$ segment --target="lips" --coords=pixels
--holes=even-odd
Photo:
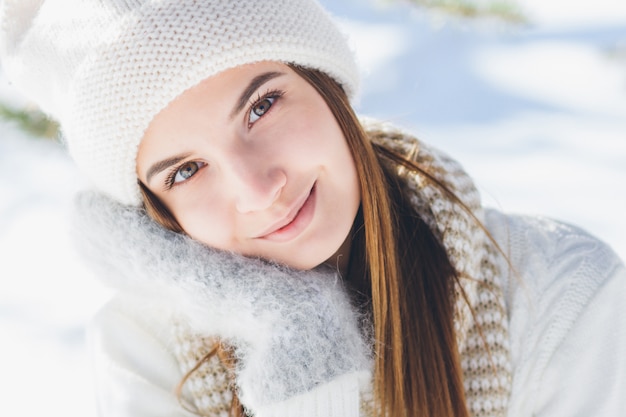
[[[279,242],[285,242],[294,238],[304,230],[312,220],[315,209],[316,191],[315,183],[309,192],[305,194],[297,200],[289,211],[287,215],[283,217],[271,225],[265,230],[256,237],[262,239]]]

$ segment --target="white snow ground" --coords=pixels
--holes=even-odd
[[[365,75],[358,109],[362,113],[388,120],[412,129],[423,139],[438,146],[461,161],[480,186],[487,203],[508,211],[548,215],[579,225],[610,243],[626,259],[626,17],[626,4],[621,0],[596,0],[591,9],[588,2],[559,0],[524,0],[521,4],[534,24],[517,28],[495,23],[469,23],[418,12],[405,5],[387,6],[356,0],[324,0],[324,4],[341,19],[357,47]],[[14,127],[3,123],[0,127],[0,355],[0,415],[25,416],[39,415],[96,416],[83,337],[85,322],[110,295],[76,259],[66,234],[72,194],[84,184],[72,163],[56,143],[28,138]],[[0,95],[17,103],[24,102],[3,82]]]

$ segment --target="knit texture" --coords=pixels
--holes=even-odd
[[[349,298],[336,271],[324,265],[308,271],[295,270],[260,259],[254,259],[210,248],[186,236],[162,228],[141,209],[122,205],[100,194],[88,192],[80,195],[76,201],[79,209],[74,219],[78,251],[94,265],[96,273],[110,285],[130,293],[140,294],[147,304],[160,299],[158,308],[166,312],[173,312],[194,334],[217,337],[234,348],[236,355],[236,384],[241,401],[259,417],[284,415],[287,410],[305,410],[311,397],[305,394],[314,392],[320,403],[330,405],[328,410],[347,410],[327,417],[356,415],[359,401],[346,401],[352,397],[357,398],[361,382],[369,376],[371,365],[370,342],[362,335],[359,327],[360,313],[350,305]],[[326,384],[335,380],[342,391],[325,389]],[[185,363],[196,362],[201,353]]]
[[[452,191],[459,201],[446,194],[429,179],[421,174],[404,173],[407,183],[407,191],[411,196],[411,200],[422,217],[438,235],[461,279],[461,286],[457,290],[456,318],[455,327],[463,372],[467,404],[473,416],[493,417],[506,415],[512,380],[510,360],[507,313],[501,288],[501,277],[506,271],[500,270],[498,258],[502,255],[480,225],[485,222],[479,194],[473,182],[457,161],[404,133],[390,127],[377,125],[369,127],[371,139],[413,158],[421,167]]]
[[[441,239],[453,264],[462,277],[462,288],[457,288],[456,323],[457,340],[464,377],[464,385],[467,403],[471,415],[475,417],[504,417],[507,413],[508,401],[512,383],[507,318],[500,280],[505,271],[498,267],[500,254],[492,241],[488,238],[478,222],[483,222],[483,215],[479,195],[472,181],[456,161],[418,141],[409,135],[389,127],[366,122],[371,140],[409,156],[419,163],[421,167],[447,186],[467,208],[469,212],[423,175],[405,172],[400,173],[407,181],[406,192],[411,195],[411,200],[421,215]],[[200,414],[208,416],[213,414],[203,414],[207,403],[212,408],[219,407],[223,385],[214,385],[203,377],[203,372],[193,373],[190,377],[190,386],[203,388],[194,390],[192,398]],[[192,359],[198,356],[192,349],[176,350],[182,373],[186,373],[197,363]],[[363,416],[377,416],[370,389],[362,389],[360,410]],[[197,344],[201,337],[188,328],[176,327],[179,344],[186,346]],[[215,370],[220,363],[213,358],[203,366]],[[205,351],[211,347],[203,346]]]
[[[135,160],[140,140],[153,117],[184,91],[210,76],[235,66],[267,60],[291,63],[320,70],[334,77],[352,98],[358,88],[358,70],[345,37],[315,0],[275,0],[253,1],[227,0],[1,0],[0,5],[0,59],[9,79],[48,114],[59,121],[70,152],[78,165],[101,191],[124,204],[139,205],[141,200],[135,170]]]
[[[217,354],[206,357],[220,341],[214,338],[204,337],[190,337],[189,327],[182,323],[175,323],[173,329],[176,342],[174,352],[179,361],[180,367],[189,371],[202,361],[202,365],[194,372],[192,377],[186,382],[185,387],[193,399],[193,406],[200,415],[216,417],[230,417],[230,408],[233,398],[235,377],[232,372]],[[212,387],[209,392],[206,387]]]

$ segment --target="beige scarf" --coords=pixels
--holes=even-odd
[[[470,415],[477,417],[505,417],[511,386],[511,373],[507,316],[499,280],[506,271],[499,270],[497,259],[501,255],[482,227],[483,214],[479,195],[472,181],[457,162],[400,131],[384,126],[370,124],[367,129],[371,140],[409,156],[450,190],[461,200],[470,213],[421,174],[399,172],[407,181],[411,200],[419,213],[439,237],[461,278],[461,288],[457,288],[456,319],[455,325],[464,378],[465,394]],[[232,377],[217,356],[213,356],[193,373],[185,385],[186,391],[199,415],[227,417],[232,397]],[[182,372],[187,373],[213,348],[214,340],[194,335],[184,324],[175,325],[177,345],[175,351]],[[362,415],[375,416],[370,395],[363,395],[361,402]]]

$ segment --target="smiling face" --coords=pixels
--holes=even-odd
[[[300,269],[309,269],[327,261],[344,268],[348,260],[348,236],[360,203],[359,186],[354,162],[341,130],[329,108],[315,89],[286,65],[274,62],[260,62],[231,69],[209,78],[181,95],[153,119],[140,145],[137,157],[137,176],[172,214],[188,235],[212,247],[276,261]]]

